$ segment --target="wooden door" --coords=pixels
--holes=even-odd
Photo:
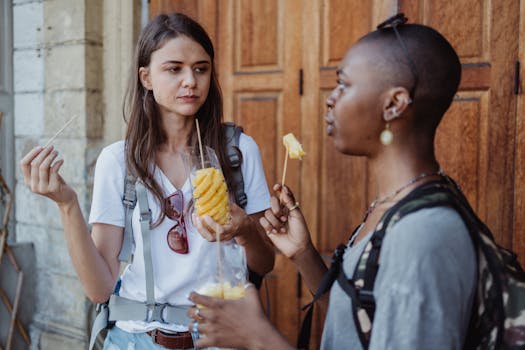
[[[281,180],[285,152],[282,143],[282,135],[289,132],[301,137],[301,118],[299,85],[301,62],[301,21],[301,0],[280,1],[276,0],[258,1],[247,0],[239,1],[221,1],[218,15],[219,33],[217,42],[220,66],[220,79],[225,101],[225,116],[242,125],[246,133],[252,136],[260,147],[267,181],[270,187]],[[263,289],[263,301],[268,297],[270,301],[269,314],[272,321],[291,341],[295,341],[299,317],[298,274],[291,264],[278,253],[274,271],[267,276],[268,289]],[[288,161],[286,182],[298,189],[301,179],[299,175],[300,165],[299,161]],[[302,193],[297,193],[300,200]]]
[[[187,14],[198,20],[206,29],[214,41],[219,77],[224,99],[224,109],[225,119],[232,120],[243,126],[246,133],[253,137],[259,146],[264,165],[266,178],[270,187],[281,180],[285,152],[281,140],[284,133],[292,132],[301,139],[301,111],[299,86],[301,62],[301,14],[302,2],[298,0],[279,1],[275,0],[255,1],[247,0],[237,1],[233,0],[215,1],[206,0],[196,1],[151,1],[150,3],[150,18],[161,12],[179,11]],[[268,288],[262,288],[262,301],[270,300],[268,314],[271,319],[290,341],[295,342],[299,320],[299,277],[294,267],[278,253],[275,269],[266,278]],[[300,161],[288,161],[286,180],[296,190],[300,201]]]
[[[225,117],[241,124],[260,146],[268,184],[280,181],[284,152],[280,139],[285,132],[293,132],[302,142],[307,154],[302,162],[289,162],[287,183],[297,194],[311,231],[313,242],[327,260],[337,245],[347,240],[352,228],[359,223],[365,210],[375,196],[365,159],[345,157],[338,153],[325,135],[324,117],[326,96],[335,85],[335,68],[349,46],[387,17],[399,11],[404,12],[412,23],[422,23],[435,27],[447,37],[460,55],[463,71],[460,90],[439,128],[436,143],[438,158],[444,170],[458,180],[476,210],[494,232],[498,242],[514,249],[525,259],[525,237],[524,220],[516,210],[525,206],[518,194],[523,193],[523,181],[513,175],[525,173],[522,159],[518,159],[515,170],[515,156],[523,155],[524,151],[517,147],[516,133],[525,134],[523,124],[517,116],[517,100],[514,90],[515,63],[518,58],[519,3],[515,0],[489,1],[458,0],[453,2],[442,0],[377,0],[365,2],[354,0],[202,0],[196,1],[150,0],[150,12],[152,16],[161,11],[183,11],[202,22],[214,40],[217,52],[218,70],[225,103]],[[302,287],[295,269],[279,255],[275,269],[268,278],[271,320],[294,344],[302,315],[299,308],[310,300],[311,294]],[[323,319],[315,319],[312,348],[318,347]]]
[[[418,22],[433,26],[447,37],[459,54],[463,69],[460,88],[455,100],[439,128],[436,142],[438,157],[444,169],[457,179],[476,211],[492,230],[498,242],[507,247],[517,249],[512,245],[517,236],[525,237],[524,228],[513,227],[514,209],[514,169],[515,163],[517,97],[515,77],[516,64],[518,57],[519,2],[514,0],[496,1],[481,0],[477,1],[466,0],[446,1],[405,0],[400,2],[401,10]],[[525,258],[525,250],[520,250],[520,256]]]

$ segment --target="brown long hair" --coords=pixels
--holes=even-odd
[[[199,121],[203,143],[216,151],[218,157],[228,185],[232,185],[232,172],[227,162],[227,158],[224,147],[225,137],[222,129],[223,111],[222,96],[216,73],[214,62],[214,49],[210,38],[200,24],[184,14],[176,13],[170,15],[162,14],[152,19],[142,31],[135,49],[134,62],[130,76],[130,82],[125,96],[123,110],[124,118],[127,123],[125,156],[127,169],[134,176],[141,179],[145,185],[154,195],[161,207],[161,213],[154,225],[158,225],[165,217],[164,192],[153,176],[155,165],[155,155],[160,145],[166,141],[166,134],[162,127],[159,112],[152,93],[143,87],[139,78],[139,68],[148,66],[153,52],[161,48],[167,41],[182,35],[186,36],[200,44],[211,58],[211,78],[209,90],[206,100],[195,116]],[[195,147],[195,137],[191,137],[193,143]],[[195,127],[191,134],[195,135]]]

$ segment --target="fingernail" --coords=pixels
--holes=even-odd
[[[274,229],[273,228],[271,232],[274,234],[275,234],[278,232]]]
[[[286,233],[286,229],[284,227],[280,229],[281,234],[282,233]]]

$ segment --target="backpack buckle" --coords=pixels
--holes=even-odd
[[[154,304],[150,305],[147,305],[148,310],[147,311],[147,316],[145,322],[160,321],[158,322],[165,323],[163,316],[163,312],[166,307],[166,304]]]
[[[152,216],[151,209],[147,209],[149,210],[146,212],[141,212],[140,215],[140,220],[141,222],[147,220],[149,222],[151,222]]]
[[[231,167],[236,168],[242,165],[242,154],[238,147],[232,146],[228,151],[227,156],[228,154],[228,161]]]

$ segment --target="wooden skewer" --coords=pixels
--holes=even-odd
[[[199,122],[197,118],[195,118],[197,133],[198,138],[199,146],[201,161],[202,168],[204,168],[204,162],[202,144],[201,136],[200,131]]]
[[[285,182],[287,167],[288,153],[288,149],[286,149],[285,162],[284,160],[283,173],[282,178],[281,185],[284,186]]]
[[[56,132],[56,134],[47,141],[47,143],[42,147],[45,148],[50,145],[53,140],[54,142],[54,140],[68,125],[72,123],[72,121],[76,119],[78,116],[79,115],[75,115],[69,120],[68,120],[62,128]]]

